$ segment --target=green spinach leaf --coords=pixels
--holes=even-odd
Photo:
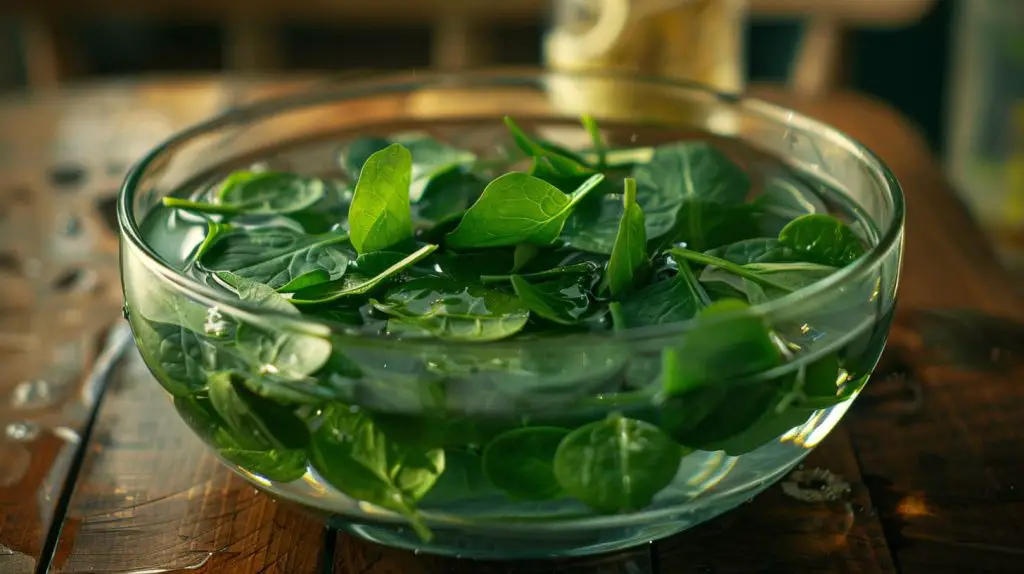
[[[307,427],[290,409],[270,400],[258,396],[246,390],[241,376],[228,370],[211,374],[208,379],[208,390],[210,403],[216,412],[223,420],[241,449],[262,451],[273,450],[306,449],[310,436]]]
[[[225,180],[217,194],[213,203],[201,202],[175,197],[163,197],[163,206],[199,212],[227,215],[265,215],[294,213],[305,209],[318,202],[325,194],[323,181],[316,179],[311,179],[288,173],[266,172],[235,172]]]
[[[500,435],[489,443],[483,454],[483,468],[486,475],[495,486],[508,494],[511,498],[521,500],[550,500],[563,496],[563,490],[555,476],[553,466],[556,452],[563,439],[570,434],[568,430],[555,427],[526,427],[512,430]]]
[[[621,301],[622,319],[622,328],[643,327],[680,322],[694,317],[699,310],[710,305],[710,299],[684,262],[683,262],[677,275],[648,285],[641,289],[630,294]]]
[[[567,325],[577,324],[590,308],[590,296],[587,285],[589,282],[585,276],[569,276],[533,285],[521,276],[512,276],[511,283],[521,302],[533,313],[548,320]]]
[[[619,223],[618,231],[606,272],[604,281],[613,296],[621,295],[631,288],[636,282],[645,278],[650,266],[650,262],[646,249],[645,216],[636,202],[636,181],[628,177],[625,181],[624,211]]]
[[[574,192],[568,196],[550,183],[523,173],[511,172],[497,178],[488,184],[481,196],[466,213],[457,228],[447,236],[447,245],[454,249],[481,248],[511,246],[526,243],[541,245],[551,244],[558,238],[566,219],[574,206],[602,181],[604,175],[596,174],[588,179]]]
[[[412,159],[409,150],[400,144],[394,144],[372,154],[363,165],[349,210],[348,221],[352,244],[359,254],[388,249],[410,240],[413,234],[409,195],[412,173]]]
[[[783,246],[776,238],[753,238],[722,246],[706,251],[706,255],[726,260],[739,265],[744,265],[752,263],[773,263],[799,261],[796,254]]]
[[[367,295],[396,277],[403,271],[424,258],[437,249],[438,245],[425,245],[375,275],[365,275],[361,273],[349,273],[339,281],[330,282],[299,290],[294,293],[289,301],[296,305],[310,305],[327,303],[348,297]],[[391,255],[383,255],[379,258],[375,258],[371,264],[365,259],[363,263],[370,266],[384,262]]]
[[[726,283],[745,295],[751,304],[762,303],[788,294],[811,285],[835,273],[837,269],[833,267],[811,263],[753,263],[741,266],[746,273],[751,273],[771,283],[749,281],[749,277],[736,275],[729,270],[713,267],[706,267],[701,276],[700,280],[705,283],[716,282]]]
[[[412,527],[423,540],[430,540],[431,533],[417,513],[417,505],[431,489],[445,470],[445,452],[441,449],[421,449],[407,446],[389,439],[374,423],[372,418],[361,412],[353,412],[343,405],[333,405],[325,411],[322,423],[315,432],[310,447],[310,461],[319,474],[339,490],[354,498],[398,513],[409,519]]]
[[[410,281],[389,291],[382,300],[371,300],[371,304],[380,311],[390,315],[389,330],[401,328],[403,323],[422,329],[442,339],[473,341],[493,341],[513,335],[524,327],[529,316],[529,310],[513,295],[474,284],[441,279],[425,278]]]
[[[208,373],[220,369],[233,367],[224,354],[219,352],[216,343],[207,337],[180,325],[154,322],[141,317],[132,320],[132,327],[140,352],[157,380],[173,396],[186,396],[205,387]]]
[[[337,280],[343,276],[349,263],[351,253],[345,248],[348,238],[345,234],[336,232],[320,236],[310,236],[286,228],[271,227],[248,230],[241,229],[223,234],[201,254],[198,262],[199,268],[212,272],[230,272],[238,276],[267,285],[282,292],[289,292],[332,280]]]
[[[671,483],[677,473],[682,456],[687,452],[655,426],[645,422],[614,415],[607,419],[580,427],[565,437],[557,449],[554,459],[554,473],[559,483],[568,494],[600,512],[607,513],[620,513],[641,510],[651,503],[655,495]]]
[[[439,176],[470,166],[476,161],[476,156],[472,152],[455,148],[428,137],[420,137],[413,139],[400,140],[410,152],[412,159],[412,171],[410,189],[410,199],[414,202],[418,202],[425,198],[427,190],[435,185]]]
[[[219,454],[230,462],[250,472],[275,482],[286,483],[301,479],[306,473],[307,462],[304,450],[278,450],[262,451],[227,447],[218,449]]]
[[[815,214],[802,216],[790,222],[779,234],[779,243],[792,250],[810,262],[837,267],[842,267],[851,263],[865,253],[865,247],[860,238],[845,224],[831,215],[823,214]]]
[[[776,236],[791,221],[800,216],[817,213],[827,213],[828,209],[820,199],[811,191],[789,179],[776,176],[767,179],[763,192],[753,200],[752,205],[758,213],[758,222],[761,233]]]
[[[358,178],[364,164],[371,155],[388,147],[392,142],[387,139],[376,137],[359,137],[350,142],[344,151],[341,161],[342,166],[348,173],[352,179]]]
[[[527,135],[510,117],[506,116],[504,120],[516,144],[527,156],[535,158],[534,169],[535,175],[542,175],[548,173],[558,176],[584,176],[594,172],[571,154],[552,145],[544,145]]]
[[[596,156],[596,163],[599,168],[606,168],[606,157],[607,149],[599,128],[594,118],[588,115],[583,115],[580,120],[582,125],[590,137],[592,142],[594,152]]]
[[[772,338],[764,319],[752,313],[746,303],[735,300],[724,300],[716,302],[700,311],[697,316],[698,324],[685,338],[678,350],[678,356],[682,358],[670,376],[666,375],[663,382],[665,395],[669,396],[707,385],[729,385],[741,377],[755,374],[781,365],[782,357]]]
[[[637,200],[646,217],[647,239],[668,243],[685,242],[690,249],[703,250],[712,225],[717,222],[717,210],[742,205],[750,189],[750,182],[746,173],[726,156],[706,142],[691,141],[659,146],[649,163],[638,165],[632,173],[638,184]]]

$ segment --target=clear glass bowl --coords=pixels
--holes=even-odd
[[[499,558],[577,555],[608,551],[671,535],[715,516],[753,497],[794,467],[839,422],[877,363],[890,327],[902,254],[904,198],[890,172],[871,152],[830,127],[762,101],[720,94],[697,85],[655,79],[542,72],[478,72],[464,75],[424,75],[322,85],[314,91],[233,111],[182,132],[155,149],[131,170],[120,197],[122,275],[127,314],[143,358],[184,419],[231,469],[272,495],[323,513],[341,528],[379,543],[450,555]],[[870,251],[853,264],[806,289],[752,308],[756,317],[789,336],[791,360],[779,367],[664,398],[658,382],[676,367],[662,359],[663,350],[729,330],[748,314],[605,334],[588,334],[477,344],[395,339],[354,334],[337,324],[273,312],[237,300],[181,274],[144,239],[139,224],[164,196],[206,182],[211,175],[257,163],[324,177],[337,172],[339,142],[357,135],[427,127],[460,145],[488,146],[503,133],[500,118],[506,114],[572,137],[583,136],[576,121],[580,113],[594,114],[614,142],[643,145],[697,135],[745,145],[775,156],[807,178],[837,190],[847,208],[858,215]],[[519,427],[554,426],[572,429],[607,418],[612,412],[665,429],[675,436],[697,433],[703,446],[682,457],[673,479],[650,502],[602,514],[570,497],[533,501],[511,499],[493,486],[481,469],[481,455],[495,435]],[[305,381],[278,381],[285,388],[313,383],[319,391],[281,403],[248,397],[230,422],[212,409],[203,377],[216,367],[218,345],[243,329],[279,341],[283,337],[304,342],[296,352],[328,344],[340,354]],[[808,399],[795,382],[823,364],[838,374],[835,397]],[[620,466],[586,479],[620,490],[645,480],[644,473],[665,472],[662,460],[624,472]],[[720,360],[744,360],[727,336],[715,339]],[[354,430],[335,415],[368,417],[375,424]],[[624,376],[639,382],[630,392],[611,391]]]

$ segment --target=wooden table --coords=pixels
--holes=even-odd
[[[918,133],[888,106],[856,94],[836,94],[822,100],[801,101],[769,88],[760,92],[840,127],[878,152],[904,184],[908,206],[907,246],[898,320],[882,366],[843,424],[806,460],[805,469],[823,468],[851,483],[848,497],[830,502],[803,502],[776,485],[744,507],[681,535],[619,554],[583,560],[502,564],[458,561],[387,549],[326,529],[321,522],[263,495],[219,465],[164,401],[133,350],[120,354],[126,335],[118,315],[116,241],[111,217],[112,197],[126,164],[167,133],[242,100],[293,87],[296,82],[221,79],[105,84],[44,96],[6,99],[0,110],[0,391],[0,573],[136,572],[405,574],[547,572],[653,573],[806,572],[1019,572],[1024,555],[1024,412],[1024,330],[1004,318],[1024,318],[1024,307],[976,228],[950,190]]]

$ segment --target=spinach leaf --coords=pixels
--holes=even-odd
[[[411,182],[409,191],[411,201],[417,202],[424,198],[427,190],[435,184],[438,177],[463,167],[471,165],[476,160],[476,156],[471,152],[446,145],[432,138],[426,137],[420,137],[413,139],[404,139],[400,141],[410,152],[412,159],[412,167]]]
[[[763,193],[753,200],[752,205],[758,213],[758,221],[761,233],[765,234],[776,235],[792,220],[803,215],[818,213],[825,213],[829,210],[820,199],[811,191],[786,178],[774,176],[767,179]]]
[[[512,272],[518,272],[537,256],[541,248],[532,244],[524,243],[516,246],[513,257],[513,263]]]
[[[775,238],[753,238],[722,246],[706,251],[706,255],[726,260],[739,265],[745,265],[751,263],[772,263],[798,261],[796,254],[786,248]]]
[[[132,326],[139,350],[155,377],[170,394],[177,397],[187,395],[205,387],[207,374],[220,368],[231,368],[224,355],[219,353],[215,342],[205,336],[180,325],[154,322],[139,317],[132,319]]]
[[[270,227],[253,229],[240,229],[223,235],[200,256],[198,263],[200,268],[212,272],[230,272],[234,275],[265,284],[284,293],[340,278],[344,275],[350,260],[350,254],[344,247],[348,239],[346,235],[337,232],[319,236],[310,236],[286,228]]]
[[[792,250],[810,262],[837,267],[842,267],[851,263],[865,253],[864,244],[856,234],[842,222],[834,217],[826,214],[814,214],[799,217],[790,222],[779,234],[780,244]]]
[[[716,213],[720,210],[742,204],[750,188],[750,181],[745,172],[722,153],[707,143],[690,141],[671,144],[657,147],[650,162],[636,167],[632,173],[638,184],[637,200],[646,217],[647,239],[668,243],[685,242],[690,249],[703,250]]]
[[[431,489],[445,470],[445,452],[441,449],[419,449],[398,443],[388,438],[374,423],[372,418],[361,412],[353,412],[343,405],[332,405],[325,410],[321,426],[315,431],[310,447],[310,462],[320,475],[339,490],[353,498],[399,513],[409,519],[412,527],[423,540],[430,540],[431,533],[416,511],[418,503]]]
[[[636,202],[636,181],[628,177],[625,181],[624,211],[619,223],[618,231],[606,272],[604,281],[613,296],[621,295],[631,288],[636,282],[643,279],[651,264],[646,251],[645,216]]]
[[[769,287],[784,292],[790,292],[794,290],[782,283],[777,283],[767,276],[759,273],[747,266],[736,264],[724,259],[682,248],[675,248],[670,251],[671,256],[679,260],[692,261],[699,264],[717,267],[739,277],[752,281],[762,287]]]
[[[236,229],[233,225],[224,223],[219,223],[212,221],[207,221],[207,231],[203,241],[196,249],[193,253],[188,266],[194,265],[209,249],[212,246],[223,237]]]
[[[434,507],[443,507],[462,501],[487,497],[501,492],[493,485],[484,472],[482,458],[479,454],[459,449],[445,449],[445,471],[421,501],[420,506],[425,508]]]
[[[536,284],[532,284],[520,276],[512,276],[511,283],[521,302],[533,313],[548,320],[567,325],[577,324],[590,308],[590,296],[587,286],[587,278],[579,276],[567,276],[551,281]]]
[[[500,435],[489,443],[483,454],[483,468],[486,475],[495,486],[508,494],[511,498],[521,500],[550,500],[563,496],[563,490],[555,476],[553,466],[556,452],[561,442],[570,433],[566,429],[554,427],[526,427],[512,430]]]
[[[438,245],[425,245],[411,254],[396,262],[376,275],[371,276],[360,273],[349,273],[339,281],[330,282],[299,290],[294,293],[289,301],[296,305],[309,305],[326,303],[348,297],[367,295],[398,275],[404,270],[424,258],[437,249]],[[390,256],[385,255],[380,258],[375,258],[373,263],[380,263]]]
[[[604,168],[606,165],[606,146],[597,123],[594,118],[588,115],[583,115],[580,120],[582,125],[587,132],[591,139],[594,151],[596,155],[596,163],[599,168]]]
[[[415,222],[421,227],[426,223],[435,227],[444,226],[457,221],[480,195],[487,183],[475,175],[457,170],[452,170],[433,177],[416,204],[413,205]]]
[[[422,329],[442,339],[473,341],[492,341],[513,335],[524,327],[530,312],[515,296],[478,285],[442,279],[424,278],[411,281],[390,290],[381,301],[371,299],[371,304],[380,311],[390,315],[389,328],[401,329],[403,323]]]
[[[741,377],[758,373],[780,365],[782,357],[772,338],[764,319],[750,312],[748,304],[735,300],[722,300],[714,303],[700,311],[697,316],[698,325],[687,334],[682,344],[677,350],[680,360],[671,374],[665,374],[663,382],[665,394],[669,396],[706,385],[729,385]]]
[[[341,163],[344,168],[353,179],[358,178],[364,164],[371,155],[388,147],[392,142],[386,139],[377,137],[358,137],[351,142],[347,147],[344,152]]]
[[[603,180],[603,175],[594,174],[568,196],[550,183],[524,173],[512,172],[496,178],[488,184],[481,196],[466,213],[457,228],[447,236],[447,245],[454,249],[512,246],[522,243],[545,245],[552,243],[558,238],[566,219],[574,206]]]
[[[412,174],[412,160],[409,150],[400,144],[394,144],[372,154],[363,165],[349,210],[348,221],[352,244],[359,254],[388,249],[411,239],[413,234],[409,193]]]
[[[286,483],[301,479],[306,473],[306,458],[304,450],[275,450],[265,451],[251,450],[229,447],[223,447],[217,450],[222,457],[251,473],[261,476],[269,480],[281,483]]]
[[[240,171],[232,174],[227,178],[216,195],[214,203],[201,202],[175,197],[163,197],[163,206],[199,212],[227,215],[260,215],[287,214],[303,210],[318,202],[325,195],[323,181],[303,177],[288,173],[266,172],[248,172]]]
[[[710,304],[710,299],[684,262],[677,275],[646,286],[622,299],[621,303],[622,319],[622,328],[633,327],[642,327],[679,322],[694,317],[699,310]]]
[[[317,333],[297,325],[258,325],[243,322],[236,330],[236,354],[244,359],[255,373],[277,375],[287,378],[301,379],[316,371],[327,362],[331,355],[331,343],[326,338],[327,333]],[[240,299],[285,314],[299,315],[299,311],[282,296],[267,286],[229,273],[220,273],[219,277],[235,287]]]
[[[660,409],[660,426],[679,443],[693,449],[708,450],[717,450],[728,440],[741,435],[756,425],[777,403],[779,395],[775,385],[768,383],[758,383],[739,387],[705,386],[688,390],[667,399]],[[672,350],[666,357],[674,355],[679,359],[675,362],[669,360],[665,365],[671,367],[663,372],[663,377],[670,379],[680,376],[672,370],[672,365],[681,366],[686,357]]]
[[[331,400],[339,400],[348,398],[337,389],[321,385],[317,378],[312,377],[298,378],[284,377],[271,373],[248,375],[244,380],[245,386],[256,395],[269,399],[284,405],[294,405],[303,404],[318,405]]]
[[[532,273],[521,273],[517,275],[524,279],[528,279],[532,281],[556,278],[567,275],[593,275],[601,270],[601,265],[593,261],[582,261],[575,263],[571,263],[550,268],[546,270]],[[499,283],[510,281],[514,275],[510,274],[502,274],[498,275],[479,275],[480,282],[487,283]]]
[[[208,380],[208,390],[210,403],[216,412],[223,420],[241,449],[262,451],[275,450],[304,449],[309,442],[310,435],[306,426],[290,409],[279,404],[251,393],[244,386],[241,376],[228,370],[211,374]]]
[[[506,116],[504,121],[516,144],[527,156],[535,158],[534,168],[535,176],[547,173],[558,176],[574,176],[589,175],[593,171],[570,154],[552,145],[543,145],[526,134],[510,117]]]
[[[613,415],[606,419],[580,427],[565,437],[557,449],[554,459],[554,473],[559,483],[568,494],[600,512],[607,513],[619,513],[641,510],[651,503],[655,495],[671,483],[677,473],[682,456],[687,452],[656,427],[643,421]]]
[[[618,233],[618,226],[624,212],[624,203],[618,194],[595,194],[580,203],[567,220],[561,236],[562,240],[571,248],[595,254],[608,255],[612,253],[613,246]]]
[[[810,263],[752,263],[742,266],[745,272],[752,273],[771,282],[767,284],[751,282],[748,278],[741,277],[728,270],[712,267],[706,267],[700,278],[702,282],[721,282],[729,285],[745,295],[752,304],[762,303],[788,294],[813,284],[835,273],[837,268]]]

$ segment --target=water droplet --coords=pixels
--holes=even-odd
[[[6,427],[5,432],[6,437],[14,441],[25,442],[33,440],[37,437],[40,431],[38,424],[29,421],[10,422]]]
[[[129,306],[127,302],[125,302],[122,307],[122,315],[125,320],[129,320],[130,316],[130,310]]]
[[[38,379],[23,382],[17,385],[11,395],[11,405],[15,408],[41,408],[49,405],[55,398],[51,390],[50,383],[44,380]]]
[[[217,307],[212,307],[207,310],[204,326],[204,331],[207,336],[218,338],[224,337],[227,333],[228,329],[228,325]]]

